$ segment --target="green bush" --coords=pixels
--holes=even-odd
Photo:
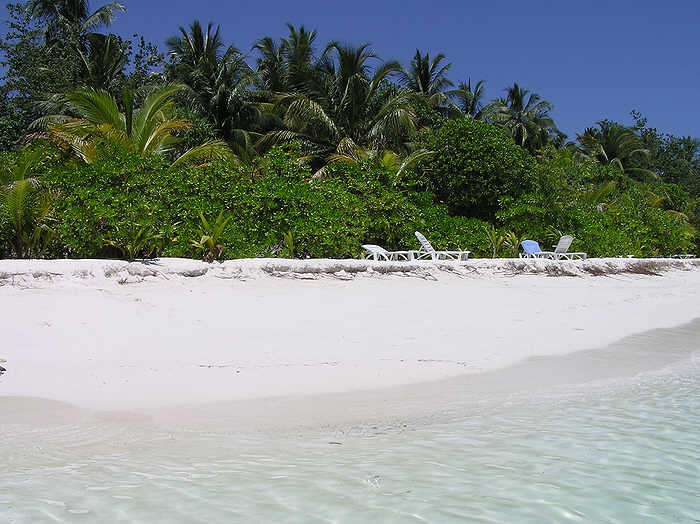
[[[571,248],[576,251],[585,251],[591,256],[615,256],[622,255],[651,256],[668,255],[693,249],[693,230],[686,219],[672,207],[684,205],[683,192],[677,186],[656,183],[641,184],[627,177],[614,167],[602,165],[594,161],[578,159],[564,149],[543,159],[536,169],[540,191],[523,195],[517,198],[502,197],[497,217],[500,227],[548,244],[556,240],[556,232],[574,235],[576,239]]]
[[[574,249],[588,252],[591,256],[654,255],[692,251],[692,231],[683,215],[674,209],[683,194],[666,185],[661,201],[659,185],[638,184],[611,168],[578,159],[565,152],[552,153],[531,169],[531,177],[540,191],[499,195],[494,229],[483,219],[452,215],[447,205],[438,203],[426,184],[422,189],[407,189],[406,178],[419,178],[415,171],[398,184],[393,173],[370,162],[359,165],[329,165],[325,179],[314,180],[299,148],[273,148],[267,155],[243,164],[217,162],[200,168],[171,167],[159,157],[141,157],[114,149],[97,164],[63,164],[55,157],[41,162],[34,171],[42,186],[59,194],[51,218],[52,240],[45,250],[44,256],[79,258],[133,258],[159,256],[199,258],[280,256],[345,258],[361,256],[363,243],[376,243],[390,249],[419,249],[414,231],[422,231],[436,248],[470,250],[474,256],[492,256],[493,250],[487,231],[504,240],[496,255],[515,256],[515,251],[507,245],[526,237],[540,241],[544,248],[556,241],[558,231],[575,235]],[[200,214],[210,223],[219,215],[232,218],[205,246],[201,239],[207,236]],[[15,256],[6,224],[0,224],[0,256]],[[19,156],[9,154],[1,158],[5,169],[14,169]]]
[[[423,146],[435,152],[434,157],[425,164],[425,178],[439,200],[447,204],[452,214],[491,220],[499,207],[499,199],[505,197],[517,197],[522,194],[536,189],[536,180],[533,171],[535,162],[528,152],[515,144],[506,131],[488,123],[471,119],[464,118],[450,121],[441,127],[427,132],[422,140]]]
[[[391,249],[419,248],[413,232],[420,229],[439,247],[483,250],[484,241],[480,221],[449,216],[446,206],[437,204],[430,193],[403,192],[388,184],[388,174],[375,167],[336,165],[329,167],[327,178],[312,181],[310,170],[298,161],[302,154],[295,148],[275,148],[249,166],[216,163],[200,168],[172,168],[156,157],[143,158],[116,150],[98,164],[69,166],[53,165],[42,174],[43,182],[60,191],[63,197],[56,203],[54,227],[56,235],[50,248],[53,257],[94,258],[156,255],[201,258],[202,223],[200,214],[213,219],[220,213],[233,217],[217,239],[226,258],[290,255],[298,257],[359,257],[362,243],[376,243]]]

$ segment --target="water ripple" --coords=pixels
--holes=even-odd
[[[282,434],[242,434],[187,431],[163,434],[152,428],[139,430],[99,421],[29,430],[18,425],[0,429],[0,520],[14,524],[50,522],[244,522],[259,521],[292,523],[439,522],[621,522],[700,522],[700,373],[693,366],[662,373],[646,375],[618,383],[560,388],[555,395],[510,396],[474,407],[450,407],[450,420],[406,430],[379,430],[370,436],[330,435],[321,430]]]

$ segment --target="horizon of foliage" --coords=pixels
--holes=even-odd
[[[700,226],[700,139],[674,136],[650,127],[641,112],[633,111],[633,127],[604,119],[568,140],[551,117],[553,105],[514,81],[497,100],[484,100],[484,80],[451,79],[448,57],[417,51],[408,64],[382,60],[368,43],[319,42],[316,31],[288,24],[285,38],[260,37],[247,53],[224,41],[219,27],[194,21],[186,27],[175,27],[163,50],[137,34],[130,41],[108,31],[110,23],[127,8],[115,1],[93,8],[86,0],[28,0],[7,5],[8,31],[0,40],[4,75],[0,91],[0,257],[106,257],[191,256],[212,260],[232,256],[359,256],[363,242],[394,248],[412,246],[414,229],[422,230],[441,248],[464,248],[482,256],[517,256],[519,242],[526,237],[549,243],[563,233],[576,235],[575,248],[596,256],[663,256],[695,250]]]

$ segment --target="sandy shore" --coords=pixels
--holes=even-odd
[[[185,260],[163,260],[147,264],[106,261],[0,261],[0,317],[3,325],[0,358],[8,372],[0,378],[0,397],[36,397],[97,409],[134,409],[276,397],[333,394],[396,387],[500,369],[536,356],[555,356],[605,346],[632,334],[688,323],[698,316],[700,269],[698,261],[634,261],[613,259],[560,263],[541,261],[476,260],[465,264],[382,264],[359,261],[237,261],[211,265]]]

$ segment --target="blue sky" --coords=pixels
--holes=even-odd
[[[355,0],[351,2],[270,0],[261,1],[191,0],[122,0],[129,12],[120,15],[112,30],[126,36],[136,31],[163,48],[165,39],[195,18],[221,25],[225,40],[248,52],[254,40],[267,35],[280,38],[286,34],[285,22],[318,30],[319,47],[331,39],[357,43],[370,42],[378,56],[407,63],[416,50],[445,54],[453,64],[450,76],[452,80],[485,79],[488,99],[501,95],[504,87],[515,81],[555,104],[553,115],[560,128],[573,139],[575,133],[605,117],[631,124],[630,111],[638,108],[649,120],[649,125],[673,134],[700,137],[700,62],[700,0],[586,0],[578,3],[565,0],[501,1],[437,0],[432,2],[409,0]],[[93,0],[92,6],[102,5],[99,0]]]

